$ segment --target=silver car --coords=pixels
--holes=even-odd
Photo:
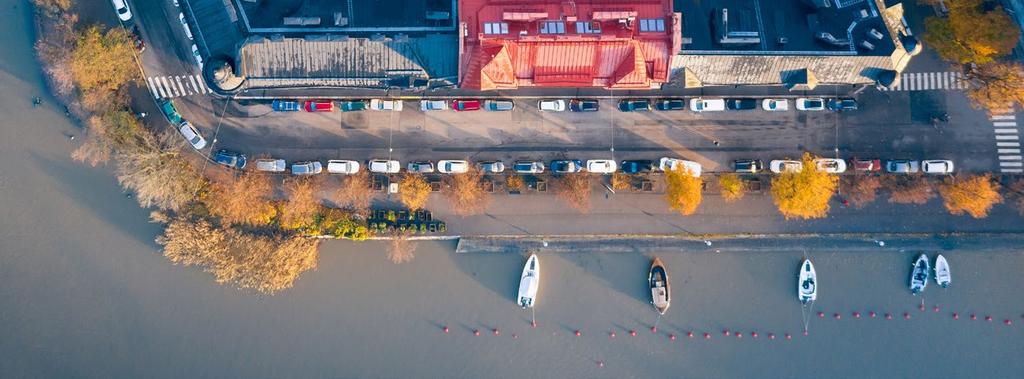
[[[486,162],[481,162],[477,164],[477,168],[484,173],[500,173],[504,172],[505,168],[503,162],[499,161],[484,161]]]
[[[513,168],[516,173],[525,174],[532,174],[543,173],[545,169],[544,163],[537,161],[516,161]]]
[[[287,166],[285,160],[281,159],[255,159],[255,166],[257,171],[270,172],[284,172]]]
[[[433,173],[435,170],[434,164],[429,161],[416,161],[410,162],[407,166],[407,171],[411,173]]]
[[[919,170],[919,162],[912,160],[891,160],[886,162],[886,171],[890,173],[905,174],[917,173]]]
[[[194,149],[199,150],[203,149],[207,143],[200,133],[187,121],[182,121],[179,125],[178,129],[181,134],[189,143]]]
[[[318,174],[322,172],[322,164],[318,161],[304,161],[302,162],[297,162],[293,163],[291,167],[291,171],[293,175],[309,175]]]

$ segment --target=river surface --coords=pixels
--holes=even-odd
[[[0,32],[7,37],[0,58],[0,375],[5,378],[199,378],[434,377],[457,378],[510,377],[663,377],[917,377],[1012,378],[1024,373],[1024,308],[1020,294],[1024,258],[1019,251],[998,253],[944,252],[953,267],[954,285],[945,291],[931,284],[922,297],[911,296],[905,288],[914,253],[884,250],[854,254],[832,251],[756,253],[658,253],[670,269],[673,305],[660,321],[649,303],[644,281],[650,257],[633,254],[541,254],[542,280],[536,311],[537,328],[531,327],[531,313],[517,308],[514,298],[524,257],[516,255],[456,255],[453,242],[422,243],[414,262],[396,266],[386,261],[382,243],[326,242],[318,270],[305,274],[292,289],[275,296],[263,296],[214,284],[211,277],[198,269],[173,266],[162,257],[153,241],[160,228],[147,222],[147,213],[122,193],[108,169],[88,167],[68,159],[79,132],[48,97],[45,106],[32,108],[30,98],[45,91],[31,52],[30,12],[26,1],[1,0]],[[819,302],[807,314],[795,301],[795,274],[805,253],[815,261],[820,278]],[[802,334],[804,314],[810,315],[807,337]]]

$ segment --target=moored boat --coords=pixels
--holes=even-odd
[[[817,290],[816,273],[813,265],[809,259],[805,259],[801,265],[800,271],[798,277],[798,297],[802,304],[807,304],[816,300]]]
[[[930,267],[928,258],[926,254],[921,254],[916,261],[911,272],[910,281],[910,289],[914,295],[918,294],[924,290],[928,282]]]
[[[670,293],[667,270],[663,263],[658,258],[654,258],[649,273],[649,285],[651,290],[652,300],[651,302],[658,312],[663,315],[670,306]]]
[[[518,304],[524,309],[533,307],[535,302],[539,284],[540,275],[539,268],[539,261],[535,253],[530,255],[524,267],[521,277],[517,300]]]
[[[948,288],[951,283],[951,274],[950,269],[948,263],[944,257],[941,254],[936,257],[935,268],[935,277],[937,284],[944,288]]]

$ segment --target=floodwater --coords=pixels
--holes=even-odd
[[[802,311],[795,298],[797,268],[803,253],[663,253],[672,281],[673,306],[660,321],[649,303],[645,280],[649,257],[633,254],[541,254],[542,281],[533,329],[530,312],[519,309],[513,301],[524,257],[513,255],[457,255],[451,242],[423,243],[413,262],[396,266],[385,260],[382,243],[326,242],[319,269],[303,276],[293,289],[267,297],[214,284],[211,277],[196,269],[173,266],[161,257],[153,240],[159,229],[146,221],[148,212],[123,195],[107,169],[86,167],[67,158],[79,132],[48,99],[43,107],[31,108],[30,97],[43,93],[41,77],[31,57],[30,11],[25,1],[2,0],[0,31],[9,38],[0,56],[0,247],[0,377],[295,378],[317,377],[452,378],[511,377],[809,377],[1019,377],[1024,370],[1024,320],[1020,292],[1024,257],[1018,252],[994,253],[944,252],[952,267],[955,284],[945,291],[931,284],[922,297],[911,296],[905,287],[914,253],[889,251],[853,254],[829,251],[809,251],[819,273],[820,293],[812,312],[826,312],[824,320],[811,313],[808,336],[803,336]],[[743,339],[722,336],[723,329],[743,333]]]

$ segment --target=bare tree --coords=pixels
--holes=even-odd
[[[195,167],[179,155],[180,147],[180,138],[169,133],[163,133],[159,139],[152,137],[143,138],[140,148],[119,152],[116,157],[117,165],[116,173],[119,183],[127,189],[135,191],[138,202],[144,207],[156,206],[161,209],[182,210],[185,205],[194,201],[199,191],[206,185],[206,181]]]
[[[269,176],[260,172],[244,172],[238,175],[229,176],[227,180],[213,183],[207,196],[207,203],[211,213],[221,218],[222,222],[229,224],[265,225],[270,223],[276,215],[276,208],[273,202],[275,187]]]
[[[844,194],[851,205],[857,208],[861,208],[867,204],[876,200],[878,190],[882,185],[880,177],[876,175],[855,174],[842,177],[841,182],[845,190]]]
[[[934,188],[927,178],[921,175],[918,174],[914,175],[896,175],[888,176],[883,182],[884,187],[889,191],[889,202],[893,203],[908,204],[925,204],[936,195]]]
[[[369,211],[374,195],[371,189],[371,178],[368,171],[363,170],[355,174],[347,175],[342,179],[341,185],[337,191],[338,200],[340,205],[360,214],[365,215]]]
[[[486,192],[483,186],[483,174],[475,168],[471,168],[465,173],[451,175],[447,179],[447,185],[444,190],[443,193],[451,204],[453,213],[460,216],[465,216],[483,213],[490,201],[490,194]]]
[[[570,174],[566,174],[556,181],[556,193],[571,206],[580,212],[585,213],[589,212],[591,205],[591,198],[592,189],[590,175],[582,173],[574,173]]]
[[[280,214],[280,224],[283,229],[298,229],[309,225],[313,222],[313,218],[321,208],[319,194],[322,184],[320,179],[316,177],[305,177],[303,178],[292,178],[286,181],[284,187],[285,193],[287,197],[281,207]]]

